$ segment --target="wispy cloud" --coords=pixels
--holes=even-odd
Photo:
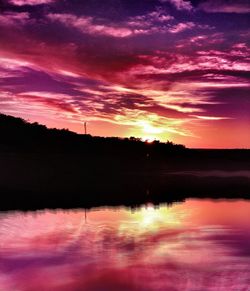
[[[135,35],[146,34],[163,33],[168,32],[171,26],[167,23],[175,18],[168,14],[167,11],[162,8],[157,8],[157,9],[148,13],[131,17],[118,23],[112,23],[109,21],[102,19],[96,19],[92,17],[88,16],[82,16],[78,17],[72,14],[55,14],[51,13],[47,15],[50,20],[60,22],[68,27],[73,27],[86,34],[113,36],[111,37],[123,38]]]
[[[171,20],[172,20],[175,18],[167,12],[168,11],[162,8],[163,7],[158,7],[157,9],[146,14],[130,17],[128,21],[127,22],[128,25],[132,27],[147,28],[151,27],[157,23],[163,25]]]
[[[195,115],[193,116],[199,119],[205,120],[209,120],[214,121],[221,120],[230,119],[227,117],[211,116],[203,116]]]
[[[199,9],[209,13],[240,13],[238,14],[250,13],[250,4],[248,0],[239,0],[235,1],[231,0],[227,1],[223,0],[205,0],[207,1],[203,1],[199,6]]]
[[[132,17],[125,21],[121,21],[120,23],[113,24],[109,22],[91,17],[82,16],[80,17],[70,14],[53,14],[51,13],[47,15],[48,19],[59,22],[63,24],[68,27],[73,27],[85,34],[98,35],[103,35],[110,36],[118,38],[124,38],[137,35],[142,35],[160,33],[179,33],[184,31],[189,30],[195,27],[202,29],[210,29],[209,25],[197,25],[193,22],[182,22],[175,24],[169,22],[174,20],[174,17],[170,15],[163,9],[158,9],[149,13]]]
[[[193,8],[191,2],[187,0],[160,0],[160,2],[165,3],[170,3],[175,6],[176,9],[180,10],[184,10],[191,11]]]
[[[30,17],[28,12],[5,12],[0,15],[0,25],[7,26],[9,26],[16,25],[16,26],[25,24],[29,22],[30,21]]]
[[[9,3],[17,6],[23,6],[28,5],[32,6],[44,4],[48,4],[57,1],[55,0],[9,0]]]
[[[179,23],[176,25],[170,28],[169,31],[172,33],[179,33],[186,30],[193,29],[191,28],[195,27],[195,24],[192,22],[187,22],[185,23]]]
[[[133,31],[129,28],[124,27],[116,25],[112,26],[112,25],[94,23],[94,19],[92,17],[88,17],[82,16],[83,17],[78,17],[72,14],[54,14],[50,13],[49,15],[48,13],[48,18],[53,21],[58,21],[62,23],[67,26],[76,28],[80,31],[84,33],[90,34],[105,35],[116,37],[127,37],[133,34]]]

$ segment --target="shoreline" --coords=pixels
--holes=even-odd
[[[133,208],[139,205],[150,203],[155,204],[165,203],[170,204],[190,198],[236,199],[250,199],[250,178],[246,177],[223,177],[209,176],[201,177],[185,174],[160,175],[159,173],[153,175],[116,175],[107,180],[102,176],[90,177],[87,183],[81,185],[62,183],[55,185],[43,184],[45,185],[30,185],[29,189],[12,185],[1,185],[0,190],[1,195],[0,204],[0,210],[32,210],[48,208],[54,209],[59,208],[69,209],[70,208],[89,208],[101,206],[112,206],[125,205]]]

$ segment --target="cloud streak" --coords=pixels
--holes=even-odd
[[[176,25],[170,28],[169,31],[172,33],[177,33],[187,30],[191,29],[196,26],[195,25],[193,22],[188,22],[186,23],[179,23]]]
[[[53,21],[58,21],[62,23],[67,26],[71,27],[71,26],[76,28],[83,33],[105,35],[116,37],[125,37],[129,36],[133,34],[133,32],[131,29],[123,27],[106,25],[102,24],[95,24],[92,17],[76,17],[75,15],[67,14],[48,14],[48,18]]]
[[[219,0],[206,0],[199,5],[199,8],[204,11],[210,13],[232,13],[241,14],[250,13],[250,6],[249,1],[245,0],[234,1],[230,0],[231,1]]]
[[[29,13],[27,12],[15,13],[17,12],[7,12],[0,15],[0,25],[7,26],[15,26],[27,24],[30,20]]]
[[[191,11],[193,8],[191,2],[187,0],[160,0],[160,2],[165,3],[170,3],[178,10],[184,10]]]
[[[9,0],[9,3],[17,6],[30,6],[28,5],[32,6],[46,4],[52,3],[56,1],[57,0]]]

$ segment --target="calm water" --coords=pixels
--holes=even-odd
[[[63,291],[98,290],[102,291],[143,290],[162,290],[167,291],[182,290],[195,290],[203,291],[207,290],[244,291],[250,290],[250,201],[231,201],[189,200],[183,203],[155,208],[150,205],[141,208],[135,211],[123,208],[102,208],[89,211],[85,214],[84,210],[24,212],[10,212],[0,213],[0,291],[38,291],[42,290]]]

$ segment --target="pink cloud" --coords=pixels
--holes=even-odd
[[[211,116],[203,116],[195,115],[193,116],[199,119],[206,120],[208,120],[215,121],[229,119],[228,117]]]
[[[98,24],[94,23],[94,19],[91,17],[84,17],[86,16],[78,17],[77,16],[70,14],[54,14],[50,13],[49,15],[48,13],[48,18],[53,21],[58,21],[69,27],[72,26],[84,33],[93,34],[106,35],[116,37],[127,37],[133,34],[133,31],[130,29],[125,27],[108,25],[104,24]]]
[[[0,68],[6,69],[6,70],[10,71],[15,70],[15,71],[19,70],[23,70],[23,68],[28,67],[32,66],[31,65],[29,62],[18,59],[13,58],[9,58],[0,56]]]
[[[235,1],[229,0],[231,1],[219,0],[208,0],[204,2],[202,2],[199,6],[199,8],[204,11],[210,13],[240,13],[238,14],[250,13],[250,4],[248,0],[239,0]]]
[[[182,0],[159,0],[163,3],[169,2],[170,3],[176,7],[176,9],[180,10],[184,10],[191,11],[193,9],[192,5],[190,1]]]
[[[14,30],[11,26],[11,31],[8,36],[7,34],[4,42],[0,42],[0,67],[9,70],[13,70],[24,71],[28,68],[39,71],[43,71],[47,74],[58,74],[65,77],[76,77],[85,74],[85,70],[83,66],[79,66],[76,57],[76,45],[71,43],[65,44],[63,50],[60,49],[62,45],[58,45],[41,42],[34,39],[29,38],[25,33],[21,34],[19,30]]]
[[[32,6],[36,5],[47,4],[54,2],[56,0],[9,0],[9,4],[10,3],[17,6],[21,6],[28,5]]]
[[[103,20],[94,19],[93,17],[88,17],[84,16],[78,17],[72,14],[54,14],[50,13],[47,17],[51,20],[60,22],[69,27],[74,27],[83,33],[98,35],[105,35],[114,37],[121,38],[127,37],[135,35],[144,34],[163,33],[168,32],[169,27],[164,24],[169,21],[174,19],[174,17],[168,14],[164,9],[158,8],[158,9],[147,14],[143,15],[139,15],[134,17],[130,17],[127,21],[123,21],[117,24],[107,23],[109,24],[103,23]]]
[[[230,52],[232,56],[241,57],[245,59],[246,61],[250,61],[250,47],[248,47],[246,43],[237,43],[232,46],[232,48],[231,52]]]
[[[234,45],[233,48],[240,49],[244,49],[249,50],[249,49],[246,43],[238,43]]]
[[[30,20],[29,13],[27,12],[18,12],[20,13],[12,12],[7,12],[0,15],[0,24],[5,26],[20,25],[26,24]]]
[[[195,25],[193,22],[187,22],[185,23],[178,23],[178,24],[174,26],[169,29],[169,32],[173,33],[177,33],[187,30],[191,29],[196,26]]]
[[[216,44],[223,43],[225,40],[224,35],[221,33],[212,33],[214,34],[201,35],[197,35],[192,37],[187,40],[181,41],[182,45],[185,47],[189,46],[190,45],[204,46],[207,44]],[[198,27],[199,29],[199,26]]]
[[[76,113],[75,109],[74,108],[70,102],[70,96],[63,94],[44,93],[44,92],[38,93],[40,92],[25,92],[23,93],[18,95],[17,97],[24,102],[28,104],[30,101],[34,104],[41,105],[46,109],[46,107],[55,110],[55,111],[64,112],[65,114],[70,113]]]
[[[143,15],[139,15],[134,17],[130,17],[128,22],[126,23],[130,26],[133,27],[148,28],[154,26],[154,23],[157,23],[162,24],[174,19],[174,17],[170,15],[169,14],[166,10],[160,7],[161,8],[157,8],[156,10]]]
[[[211,27],[207,25],[197,25],[192,22],[179,23],[175,25],[168,23],[175,18],[167,13],[169,12],[162,8],[157,8],[156,10],[143,15],[140,15],[128,18],[126,21],[122,21],[116,24],[112,23],[104,23],[104,19],[96,19],[90,16],[84,16],[78,17],[72,14],[65,14],[51,13],[46,16],[52,21],[57,21],[63,24],[68,27],[73,27],[86,34],[99,35],[103,35],[121,38],[144,34],[165,33],[177,33],[181,32],[185,30],[191,29],[196,26],[201,29],[211,29]]]
[[[244,71],[250,71],[250,49],[244,43],[240,43],[234,45],[226,51],[214,50],[201,50],[197,51],[195,55],[189,55],[181,53],[171,53],[163,51],[155,51],[153,55],[143,55],[137,56],[141,61],[140,63],[135,65],[131,70],[134,74],[169,74],[187,71],[200,70],[226,70],[235,71],[239,70]],[[206,37],[201,35],[198,39],[206,41]],[[197,38],[193,38],[190,40],[197,41]]]

